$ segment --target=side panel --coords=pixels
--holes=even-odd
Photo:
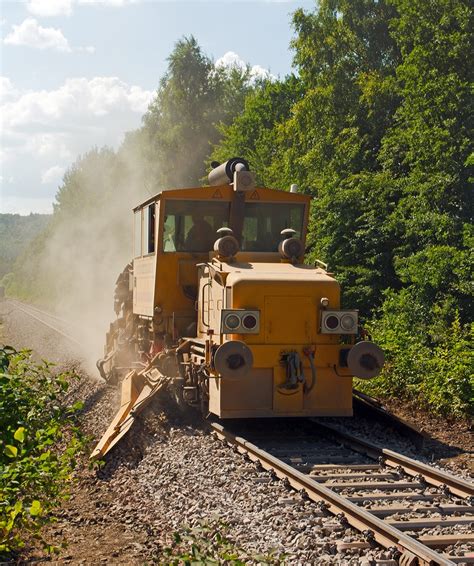
[[[133,264],[133,310],[134,314],[138,314],[153,317],[154,303],[155,279],[155,273],[156,257],[154,254],[149,256],[134,259]]]
[[[220,415],[232,415],[240,413],[243,406],[249,413],[258,415],[262,414],[266,414],[272,411],[273,385],[272,369],[255,369],[243,379],[211,379],[209,389],[210,397],[209,406],[209,410],[214,413]]]

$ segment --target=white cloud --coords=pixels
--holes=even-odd
[[[132,130],[140,126],[142,116],[154,96],[154,92],[127,83],[116,77],[72,78],[53,90],[22,91],[7,77],[0,77],[0,92],[4,92],[0,104],[0,115],[2,136],[0,156],[3,179],[1,190],[3,199],[2,208],[9,198],[9,206],[17,206],[20,198],[32,203],[38,198],[38,209],[43,209],[43,202],[52,201],[62,174],[71,165],[78,155],[85,153],[95,146],[118,147],[126,131]],[[10,184],[5,180],[14,176],[15,182]]]
[[[112,7],[121,7],[125,5],[139,2],[141,0],[28,0],[26,6],[28,11],[32,14],[39,17],[70,16],[73,11],[74,5],[101,6]]]
[[[68,148],[68,141],[66,133],[57,132],[55,133],[46,133],[32,134],[23,146],[23,148],[28,153],[39,156],[40,158],[57,159],[68,161],[72,160],[74,157],[73,153]]]
[[[37,21],[33,18],[28,18],[18,25],[13,24],[13,31],[8,34],[4,39],[4,43],[9,45],[26,46],[41,49],[56,49],[60,51],[67,52],[71,51],[68,41],[65,37],[60,29],[50,27],[46,28],[39,25]]]
[[[246,64],[244,60],[236,53],[232,51],[228,51],[220,58],[214,63],[217,68],[226,67],[230,68],[235,67],[240,69],[245,70]]]
[[[57,183],[61,180],[63,175],[65,171],[64,167],[58,166],[60,165],[55,165],[44,171],[41,177],[41,184]]]
[[[80,78],[67,79],[63,85],[57,89],[48,91],[44,90],[24,93],[13,102],[7,102],[2,109],[4,123],[7,128],[17,128],[27,125],[40,124],[50,128],[56,125],[63,126],[62,121],[82,127],[84,123],[84,118],[91,120],[97,117],[109,115],[120,112],[144,113],[153,96],[153,92],[145,90],[138,86],[131,86],[116,77],[96,77],[92,79]]]
[[[68,16],[72,14],[72,0],[29,0],[26,7],[29,12],[40,17],[63,16]]]
[[[248,64],[236,53],[232,51],[228,51],[215,62],[215,68],[235,68],[245,72]],[[276,80],[275,76],[271,74],[268,70],[259,65],[254,65],[250,67],[250,74],[253,79],[261,79]]]
[[[18,91],[14,87],[12,81],[8,77],[0,76],[0,102],[2,102],[14,98],[18,95]]]

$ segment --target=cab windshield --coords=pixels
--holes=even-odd
[[[295,237],[300,238],[302,237],[305,204],[279,203],[252,203],[246,202],[245,207],[241,250],[247,251],[274,252],[278,250],[278,244],[282,240],[281,231],[286,228],[293,228],[296,232]]]
[[[166,202],[163,241],[163,252],[170,252],[182,251],[191,252],[207,252],[213,249],[214,242],[218,238],[216,231],[220,228],[229,225],[230,202],[170,200]]]
[[[163,245],[163,252],[175,252],[179,251],[205,253],[213,249],[214,243],[218,236],[216,232],[220,228],[229,226],[230,210],[230,202],[202,201],[168,200],[165,206]],[[295,229],[297,238],[302,238],[305,204],[282,203],[246,202],[244,208],[244,217],[241,242],[241,251],[268,252],[277,252],[279,243],[282,239],[281,231],[287,228]]]

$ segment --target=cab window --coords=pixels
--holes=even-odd
[[[216,230],[229,224],[229,218],[230,202],[167,200],[165,206],[163,245],[163,252],[183,251],[188,252],[207,252],[211,250],[217,237]]]
[[[141,233],[142,224],[141,220],[142,216],[142,211],[141,209],[134,212],[134,257],[140,257],[142,254],[142,231]]]
[[[155,222],[156,206],[154,202],[145,208],[144,213],[145,226],[144,229],[144,253],[147,254],[154,253],[155,249]]]
[[[305,204],[281,203],[246,203],[245,207],[242,237],[242,251],[260,251],[264,252],[277,251],[279,242],[282,240],[281,231],[286,228],[293,228],[296,232],[296,237],[301,238],[303,230],[304,212]]]

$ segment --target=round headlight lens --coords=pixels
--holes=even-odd
[[[334,315],[329,315],[325,320],[325,326],[330,330],[334,330],[338,327],[339,323],[339,319]]]
[[[341,321],[341,327],[346,331],[350,331],[354,329],[356,323],[354,317],[350,314],[346,314],[342,316]]]
[[[229,314],[225,319],[225,325],[228,329],[233,330],[234,330],[239,327],[240,323],[240,319],[237,315],[233,314]]]
[[[248,330],[251,330],[256,328],[257,324],[257,320],[255,316],[251,314],[247,314],[243,319],[242,323],[244,327]]]

